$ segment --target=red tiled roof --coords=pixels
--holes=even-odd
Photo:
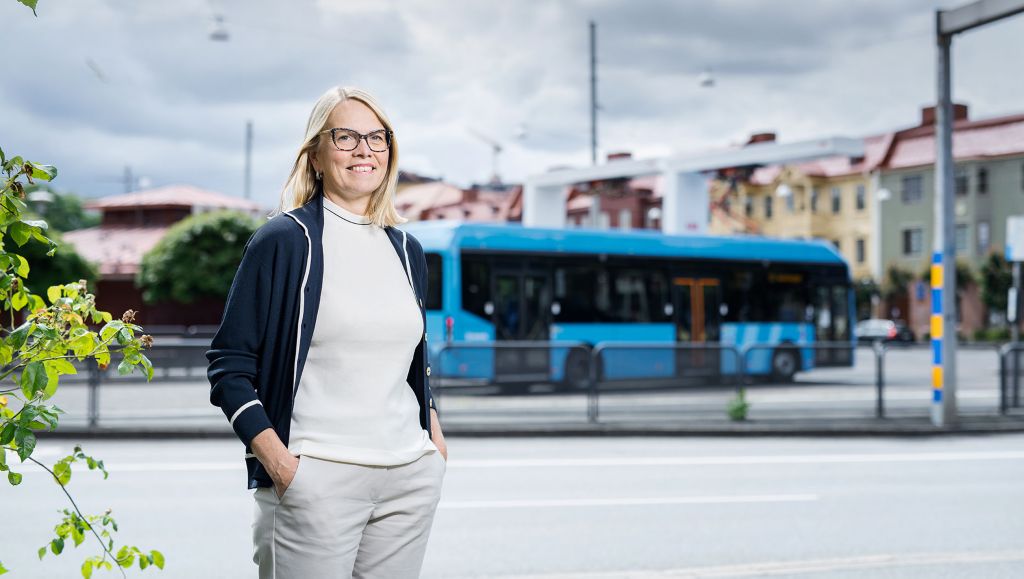
[[[85,204],[86,208],[104,210],[111,209],[145,207],[149,208],[158,207],[197,207],[221,209],[237,209],[247,211],[258,211],[263,208],[256,202],[220,193],[209,191],[186,185],[174,185],[154,189],[104,197],[90,201]]]
[[[64,233],[62,238],[74,247],[76,252],[85,259],[98,265],[100,275],[105,277],[113,275],[135,275],[138,271],[144,254],[154,247],[170,227],[107,227],[82,229]]]

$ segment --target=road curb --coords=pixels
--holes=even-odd
[[[514,428],[473,424],[448,424],[445,428],[446,436],[472,438],[527,437],[655,437],[659,436],[674,437],[747,437],[768,436],[791,437],[854,437],[909,436],[917,437],[980,434],[1024,433],[1024,416],[985,418],[971,418],[951,427],[935,427],[926,420],[877,421],[850,423],[748,421],[736,423],[717,423],[680,425],[615,423],[611,424],[533,425]],[[192,428],[179,427],[153,428],[68,426],[53,432],[37,434],[41,439],[202,439],[235,438],[234,432],[225,428],[196,427]]]

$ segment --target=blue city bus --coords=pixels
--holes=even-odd
[[[744,352],[745,373],[789,382],[796,373],[822,366],[852,366],[854,299],[847,265],[830,243],[745,236],[667,235],[653,231],[533,228],[514,224],[490,224],[435,220],[402,225],[423,244],[428,266],[427,329],[432,365],[443,376],[501,384],[550,382],[570,387],[584,379],[577,374],[587,368],[586,349],[556,347],[560,343],[579,342],[593,349],[605,343],[679,344],[674,347],[604,352],[601,379],[675,378],[690,373],[719,376],[738,373],[736,350]],[[547,342],[547,348],[451,348],[439,359],[442,343],[493,343]],[[850,343],[851,348],[813,348],[819,342]]]

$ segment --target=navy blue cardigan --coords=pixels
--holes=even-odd
[[[322,195],[318,195],[301,207],[278,215],[259,228],[248,242],[228,296],[220,327],[206,356],[209,361],[208,376],[211,386],[211,402],[222,409],[236,433],[245,445],[249,488],[272,486],[272,479],[250,450],[251,439],[268,428],[273,428],[284,444],[288,444],[293,404],[309,348],[319,310],[324,266],[322,245],[324,216]],[[393,227],[387,227],[386,231],[403,264],[418,301],[425,325],[424,303],[427,275],[423,248],[414,237]],[[430,409],[433,405],[428,378],[425,331],[410,364],[407,380],[420,403],[420,425],[430,433]]]

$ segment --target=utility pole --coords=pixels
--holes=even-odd
[[[251,199],[251,164],[253,137],[253,122],[249,119],[246,123],[245,144],[245,157],[244,180],[244,199]]]
[[[597,166],[597,93],[596,58],[596,24],[592,19],[589,23],[590,57],[590,105],[591,127],[591,155],[592,165]],[[594,229],[599,227],[600,205],[601,195],[595,191],[590,194],[591,202],[589,216],[591,225]]]
[[[957,418],[956,389],[956,321],[954,181],[954,162],[952,148],[952,129],[951,46],[954,35],[1024,12],[1024,0],[979,0],[970,4],[946,11],[936,10],[937,76],[936,141],[933,255],[931,270],[932,301],[931,334],[933,350],[932,384],[933,390],[931,421],[934,426],[943,427],[953,426]]]
[[[135,186],[135,181],[132,170],[131,166],[125,166],[124,174],[123,178],[124,190],[125,193],[130,193],[134,190]]]
[[[591,20],[589,24],[590,54],[590,105],[591,127],[591,153],[592,165],[597,165],[597,88],[596,65],[596,23]]]

